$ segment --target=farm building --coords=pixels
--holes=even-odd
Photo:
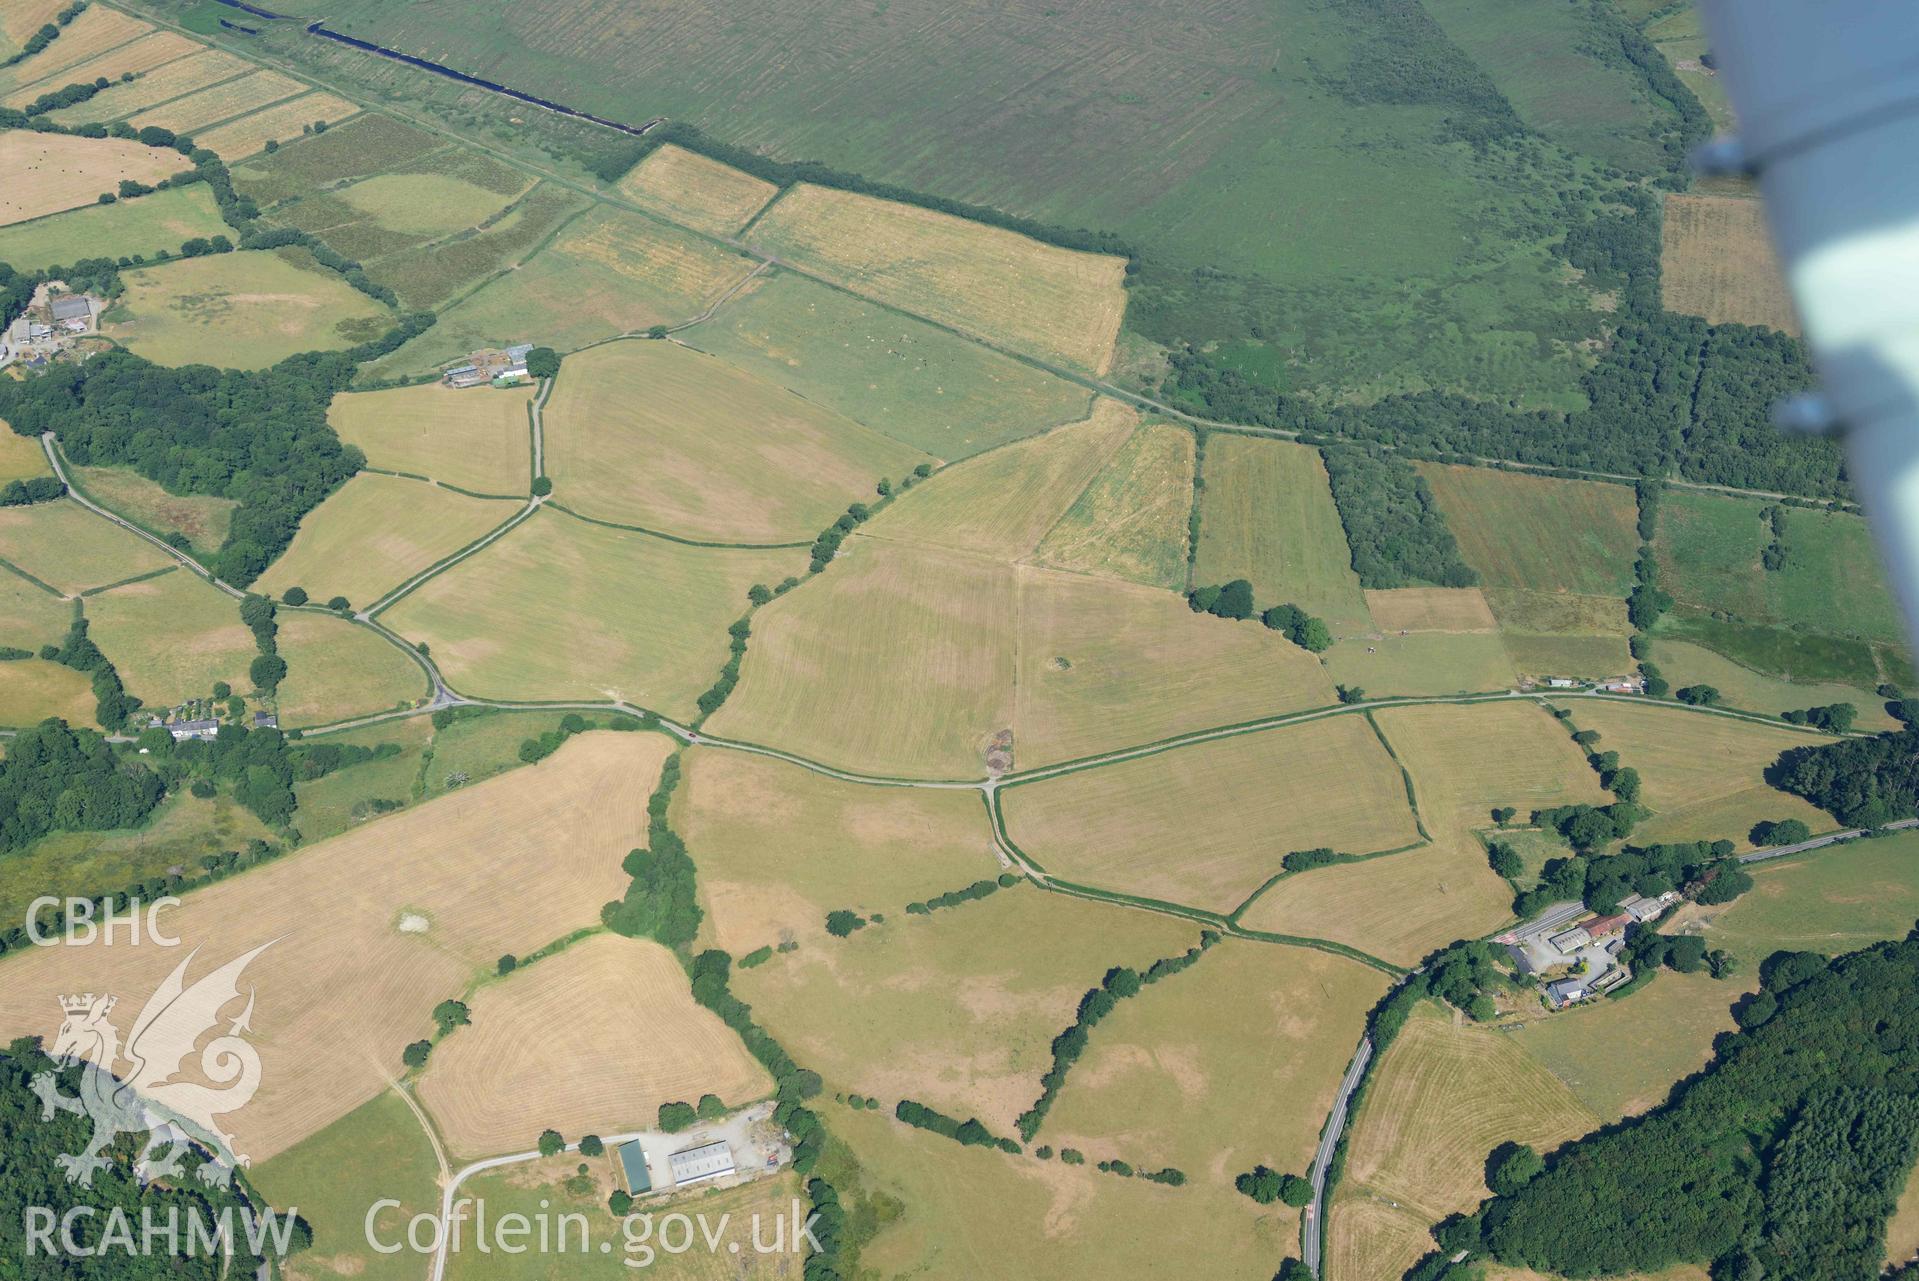
[[[636,1197],[650,1191],[652,1187],[645,1154],[642,1144],[636,1140],[622,1144],[618,1150],[621,1168],[626,1180],[628,1192]]]
[[[93,300],[89,296],[81,294],[65,294],[52,298],[50,308],[52,325],[68,332],[80,333],[91,328],[95,312]]]
[[[515,386],[531,380],[525,363],[534,345],[530,343],[520,343],[502,349],[496,348],[482,349],[472,352],[464,363],[446,370],[441,379],[447,386],[458,389],[488,384],[495,386]]]
[[[669,1164],[676,1188],[732,1174],[736,1168],[730,1148],[724,1141],[715,1141],[671,1154]]]
[[[175,741],[193,739],[212,741],[217,735],[221,723],[215,719],[196,719],[192,720],[165,722],[164,726]],[[164,724],[156,719],[150,726],[160,726]]]
[[[1588,991],[1587,980],[1583,977],[1571,977],[1548,984],[1547,991],[1550,1000],[1557,1007],[1562,1007],[1584,998]]]

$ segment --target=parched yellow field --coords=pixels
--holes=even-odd
[[[300,137],[308,125],[323,121],[330,125],[346,119],[360,111],[358,104],[332,94],[316,91],[241,118],[204,134],[195,139],[201,147],[214,151],[225,160],[237,161],[260,151],[269,140],[282,142]]]
[[[186,947],[53,947],[8,959],[8,981],[0,991],[0,1031],[51,1037],[60,1023],[59,995],[74,991],[112,992],[137,1005],[187,954],[200,946],[189,980],[271,941],[244,974],[256,994],[251,1024],[263,1067],[260,1089],[244,1109],[228,1117],[242,1154],[266,1160],[373,1098],[400,1069],[400,1050],[426,1030],[430,1008],[492,968],[501,953],[526,954],[596,918],[599,907],[627,884],[619,861],[645,835],[645,800],[670,745],[657,734],[598,734],[576,737],[548,760],[404,811],[241,875],[193,891],[168,920]],[[405,915],[426,920],[424,933],[400,932]]]
[[[387,311],[332,272],[299,262],[296,250],[250,250],[186,259],[122,272],[126,293],[106,314],[103,333],[158,364],[216,363],[223,368],[263,369],[296,352],[347,347],[387,328]]]
[[[1615,1276],[1612,1281],[1709,1281],[1709,1274],[1704,1268],[1694,1265],[1681,1264],[1654,1274],[1636,1274]],[[1485,1281],[1558,1281],[1552,1277],[1521,1268],[1511,1268],[1494,1263],[1488,1265],[1485,1275]]]
[[[1013,725],[1015,767],[1030,768],[1111,750],[1154,742],[1182,733],[1334,703],[1333,686],[1313,656],[1264,626],[1194,614],[1181,598],[1153,588],[1020,566],[1017,570],[1018,665]]]
[[[1062,249],[1003,230],[925,209],[803,183],[788,190],[754,225],[753,243],[861,293],[991,341],[1060,359],[1099,374],[1108,368],[1125,307],[1123,258]]]
[[[1614,635],[1534,635],[1503,633],[1502,639],[1515,671],[1537,683],[1556,677],[1592,680],[1601,680],[1631,672],[1634,666],[1626,638]]]
[[[1261,607],[1290,602],[1323,619],[1337,636],[1372,631],[1372,624],[1318,451],[1310,446],[1217,432],[1207,439],[1195,577],[1203,585],[1247,578]]]
[[[1328,675],[1337,683],[1363,689],[1370,698],[1428,696],[1461,693],[1481,693],[1512,689],[1518,682],[1511,658],[1498,635],[1479,633],[1413,632],[1406,635],[1360,636],[1341,640],[1322,656]]]
[[[0,421],[0,486],[14,479],[25,479],[48,474],[50,469],[45,452],[38,438],[18,435]]]
[[[8,56],[20,50],[24,45],[41,27],[54,20],[58,12],[66,6],[66,0],[13,0],[0,8],[0,52]]]
[[[528,406],[535,392],[532,388],[454,390],[435,384],[337,395],[329,407],[328,420],[343,441],[363,449],[371,466],[419,475],[480,494],[524,494],[530,484],[531,454]]]
[[[109,121],[126,117],[163,102],[188,95],[209,85],[248,73],[254,65],[223,51],[202,47],[199,51],[151,69],[132,82],[117,84],[99,92],[90,100],[48,113],[59,124],[74,124],[90,121]]]
[[[549,1126],[569,1136],[652,1128],[660,1105],[712,1093],[737,1106],[771,1091],[771,1079],[719,1017],[693,1002],[685,972],[669,950],[651,941],[601,933],[481,989],[470,1000],[471,1026],[459,1029],[437,1046],[418,1093],[453,1153],[474,1157],[526,1149]]]
[[[899,479],[929,456],[708,355],[672,342],[630,341],[605,344],[570,357],[543,415],[546,466],[559,501],[580,514],[706,541],[770,543],[809,540],[839,517],[851,502],[876,502],[875,485],[882,478]]]
[[[1510,1034],[1515,1042],[1563,1081],[1605,1123],[1641,1113],[1663,1102],[1674,1084],[1702,1067],[1711,1059],[1713,1038],[1736,1027],[1729,1009],[1736,1000],[1757,986],[1756,965],[1734,981],[1717,980],[1707,975],[1664,972],[1628,1000],[1593,1002],[1527,1022]]]
[[[1398,589],[1365,591],[1364,595],[1367,607],[1379,629],[1386,632],[1482,633],[1497,630],[1497,624],[1484,594],[1477,588],[1410,587]]]
[[[1600,1120],[1560,1081],[1502,1033],[1456,1022],[1427,1004],[1415,1013],[1373,1068],[1373,1083],[1349,1130],[1347,1171],[1329,1215],[1328,1281],[1369,1281],[1398,1275],[1431,1247],[1430,1239],[1408,1241],[1404,1232],[1388,1225],[1391,1217],[1350,1210],[1375,1198],[1396,1202],[1427,1227],[1450,1213],[1470,1210],[1488,1193],[1483,1182],[1484,1161],[1493,1148],[1505,1141],[1528,1143],[1543,1153],[1598,1126]]]
[[[861,1264],[881,1276],[957,1278],[1125,1277],[1133,1281],[1268,1281],[1280,1260],[1298,1255],[1298,1212],[1281,1204],[1262,1208],[1227,1186],[1195,1181],[1176,1189],[1100,1173],[1092,1164],[1073,1166],[960,1145],[907,1127],[883,1113],[833,1111],[830,1120],[834,1135],[849,1144],[870,1187],[906,1207],[861,1252]]]
[[[257,589],[279,597],[291,586],[302,586],[314,601],[324,602],[341,595],[360,608],[370,605],[387,592],[501,525],[522,507],[517,500],[473,498],[436,485],[372,473],[360,473],[306,516],[292,543],[258,580]]]
[[[73,607],[70,602],[29,582],[4,564],[0,564],[0,645],[37,651],[42,645],[57,643],[68,629],[73,615]]]
[[[1090,1159],[1149,1153],[1200,1181],[1229,1187],[1234,1176],[1260,1163],[1300,1173],[1308,1167],[1339,1082],[1363,1030],[1366,1013],[1387,988],[1386,976],[1357,962],[1305,949],[1228,939],[1191,968],[1121,1003],[1098,1026],[1040,1133],[1043,1142],[1082,1149]]]
[[[734,973],[734,988],[766,1028],[796,1059],[823,1073],[829,1092],[847,1090],[879,1096],[889,1104],[905,1096],[959,1117],[977,1115],[998,1133],[1011,1133],[1012,1122],[1037,1096],[1039,1076],[1051,1065],[1050,1041],[1071,1022],[1080,997],[1115,964],[1144,969],[1160,957],[1180,954],[1197,942],[1198,928],[1161,914],[1132,911],[1021,886],[923,917],[894,912],[843,940],[804,941],[799,949]]]
[[[1255,901],[1241,921],[1250,928],[1333,939],[1403,964],[1412,964],[1437,946],[1490,931],[1509,917],[1511,890],[1491,872],[1472,830],[1489,824],[1491,807],[1507,803],[1521,810],[1566,803],[1602,803],[1608,799],[1565,730],[1531,702],[1499,702],[1479,705],[1392,708],[1373,715],[1411,777],[1433,844],[1379,860],[1313,870],[1281,881]]]
[[[1485,588],[1483,594],[1501,631],[1505,633],[1544,636],[1630,636],[1632,629],[1623,600],[1613,596],[1531,591],[1511,588]]]
[[[52,502],[0,509],[0,557],[61,593],[69,596],[159,569],[173,563],[153,546],[81,507],[69,498]]]
[[[1638,544],[1634,490],[1623,484],[1561,479],[1519,472],[1421,462],[1418,466],[1457,540],[1463,556],[1489,586],[1625,596],[1630,588]]]
[[[1188,519],[1193,493],[1195,456],[1193,432],[1172,423],[1150,422],[1141,425],[1107,462],[1045,536],[1035,553],[1038,562],[1051,567],[1114,578],[1179,591],[1185,587]]]
[[[693,714],[695,698],[713,683],[728,655],[727,626],[745,612],[747,588],[756,583],[774,583],[804,568],[804,552],[719,550],[687,547],[640,534],[596,526],[544,510],[477,554],[431,579],[382,615],[383,623],[413,641],[427,641],[446,678],[464,692],[515,699],[604,698],[616,695],[680,718]]]
[[[1622,763],[1637,768],[1643,782],[1642,804],[1655,811],[1655,817],[1639,827],[1634,835],[1653,840],[1731,839],[1743,845],[1749,826],[1759,821],[1801,817],[1815,832],[1832,828],[1832,819],[1799,798],[1766,786],[1763,774],[1784,749],[1832,741],[1827,736],[1654,704],[1634,704],[1611,700],[1582,700],[1571,703],[1575,723],[1602,734],[1596,750],[1618,750]]]
[[[848,539],[835,563],[813,582],[759,611],[739,687],[708,724],[713,734],[771,744],[845,768],[912,777],[981,777],[983,756],[991,736],[1012,725],[1016,586],[1013,568],[967,555],[856,536]]]
[[[1851,703],[1857,710],[1856,728],[1868,730],[1896,729],[1898,723],[1885,712],[1885,701],[1872,690],[1833,683],[1811,683],[1788,681],[1753,671],[1704,647],[1662,637],[1656,644],[1654,659],[1664,677],[1676,688],[1694,684],[1709,684],[1721,691],[1723,704],[1745,710],[1776,714],[1785,711],[1842,702]]]
[[[0,131],[0,171],[11,176],[0,196],[0,225],[6,225],[80,206],[94,204],[101,193],[114,190],[123,178],[152,184],[190,167],[178,152],[147,147],[133,140],[83,138],[21,130]]]
[[[1131,408],[1104,397],[1096,401],[1089,418],[981,454],[943,470],[905,494],[862,529],[870,537],[954,549],[1009,562],[1029,555],[1131,435],[1139,417]]]
[[[1399,771],[1361,716],[1351,714],[1216,740],[1011,788],[1001,793],[1008,830],[1024,851],[1053,875],[1093,886],[1230,912],[1277,872],[1289,851],[1325,846],[1353,854],[1400,847],[1419,840]]]
[[[281,726],[288,728],[327,723],[410,704],[427,696],[427,679],[419,666],[392,644],[366,628],[332,616],[286,610],[278,612],[277,646],[289,672],[279,687],[277,700]]]
[[[666,144],[656,149],[616,186],[622,196],[669,219],[718,236],[730,236],[739,231],[779,190],[776,185],[676,145]]]
[[[252,633],[240,621],[237,602],[184,568],[87,598],[84,609],[90,621],[89,635],[113,662],[129,692],[155,707],[172,706],[191,698],[210,696],[214,683],[223,681],[242,694],[251,688],[247,670],[259,651]]]
[[[23,109],[44,93],[62,88],[71,83],[91,83],[103,78],[113,82],[128,73],[138,76],[152,69],[192,53],[200,47],[190,40],[169,32],[155,31],[79,63],[57,74],[21,87],[6,96],[2,105]]]
[[[983,804],[972,792],[878,787],[838,781],[795,765],[746,753],[695,748],[686,757],[684,777],[672,805],[672,823],[699,861],[699,896],[707,914],[703,938],[739,957],[759,947],[804,937],[808,945],[836,946],[823,932],[826,913],[843,907],[862,912],[903,913],[904,906],[1000,873]]]
[[[0,662],[0,725],[23,729],[49,717],[58,717],[75,726],[94,726],[96,705],[88,675],[62,665],[35,658]]]
[[[61,31],[60,36],[39,53],[10,68],[0,69],[0,92],[10,93],[20,87],[42,81],[52,81],[43,88],[59,89],[69,82],[57,76],[100,54],[155,30],[150,24],[103,5],[91,5]]]
[[[1705,317],[1714,323],[1735,322],[1773,327],[1797,335],[1798,322],[1765,220],[1762,202],[1750,197],[1668,193],[1665,203],[1661,255],[1663,300],[1668,310]]]
[[[225,539],[233,510],[240,505],[232,499],[200,495],[175,495],[128,467],[69,467],[88,497],[102,506],[161,535],[176,532],[186,537],[196,551],[207,553],[216,550]]]
[[[261,70],[241,78],[199,90],[187,96],[150,109],[134,117],[128,122],[137,128],[156,125],[181,133],[195,133],[209,126],[234,119],[305,91],[306,85],[276,72]]]

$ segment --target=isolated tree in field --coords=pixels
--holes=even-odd
[[[578,1143],[578,1150],[581,1155],[591,1157],[596,1157],[604,1154],[604,1143],[598,1135],[589,1134],[583,1136]]]
[[[674,1133],[693,1125],[698,1119],[696,1111],[693,1105],[680,1101],[663,1103],[658,1110],[658,1127],[668,1133]]]
[[[432,1042],[427,1040],[418,1040],[406,1046],[402,1055],[403,1062],[408,1068],[419,1069],[427,1063],[432,1049]]]
[[[498,960],[496,966],[497,973],[503,976],[510,973],[518,967],[518,958],[514,955],[509,953],[501,956]]]
[[[1341,704],[1355,704],[1365,701],[1366,695],[1364,687],[1341,685],[1336,685],[1336,695]]]
[[[542,497],[552,494],[553,486],[550,477],[543,475],[534,479],[531,486],[531,494]]]
[[[308,594],[303,588],[296,586],[288,588],[283,594],[283,601],[290,606],[301,606],[306,604],[308,600]]]
[[[701,1096],[696,1107],[696,1115],[703,1120],[711,1120],[719,1118],[725,1115],[727,1110],[726,1106],[719,1096],[709,1093]]]
[[[1523,861],[1511,845],[1495,842],[1488,847],[1489,865],[1495,874],[1507,880],[1513,880],[1524,873]]]
[[[439,1003],[432,1012],[432,1017],[436,1025],[439,1035],[443,1037],[456,1027],[470,1024],[470,1013],[466,1004],[456,999],[448,999]]]
[[[1289,1173],[1282,1176],[1280,1182],[1279,1197],[1285,1204],[1298,1208],[1306,1206],[1312,1199],[1312,1186],[1308,1180],[1296,1174]]]
[[[336,595],[327,602],[327,608],[342,613],[350,612],[351,608],[348,599],[342,595]]]
[[[223,681],[216,681],[212,688],[212,697],[217,701],[222,701],[228,699],[232,693],[230,685]]]
[[[839,909],[829,913],[826,919],[826,930],[835,937],[844,938],[866,925],[866,920],[848,909]]]
[[[624,1190],[617,1189],[609,1195],[608,1205],[610,1212],[617,1217],[624,1217],[630,1212],[634,1199]]]
[[[556,377],[560,369],[561,357],[552,347],[536,346],[527,354],[526,367],[529,375],[540,380]]]
[[[1491,812],[1491,817],[1496,824],[1503,827],[1516,817],[1517,811],[1514,807],[1507,806],[1494,808]]]
[[[537,1149],[542,1157],[553,1157],[565,1149],[565,1141],[562,1135],[557,1131],[549,1128],[543,1131],[540,1135],[537,1142]]]
[[[1250,1171],[1237,1176],[1234,1183],[1236,1190],[1263,1205],[1270,1205],[1280,1198],[1283,1178],[1279,1172],[1261,1164]]]
[[[1488,1159],[1486,1177],[1488,1186],[1498,1195],[1511,1196],[1544,1171],[1544,1161],[1534,1149],[1527,1145],[1508,1141],[1495,1149]]]
[[[1678,689],[1675,696],[1682,702],[1696,706],[1714,706],[1719,703],[1721,695],[1717,688],[1709,685],[1697,684]]]

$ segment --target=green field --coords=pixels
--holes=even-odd
[[[22,270],[32,270],[98,256],[102,246],[111,246],[116,256],[151,255],[161,251],[175,252],[187,240],[231,232],[219,216],[210,188],[198,183],[108,205],[85,207],[0,228],[0,259]]]
[[[681,339],[935,456],[954,460],[1085,415],[1089,397],[1084,389],[918,320],[787,272],[775,272],[750,283],[710,320],[681,334]]]
[[[0,484],[17,479],[25,479],[49,474],[51,469],[45,451],[37,437],[22,436],[8,429],[0,429]]]
[[[1714,71],[1701,65],[1700,58],[1709,48],[1701,16],[1696,7],[1687,4],[1644,27],[1644,31],[1675,68],[1676,73],[1700,101],[1720,131],[1731,132],[1737,123],[1723,81]],[[1670,3],[1653,5],[1654,14],[1674,7]]]
[[[365,628],[331,616],[309,612],[280,611],[276,645],[289,670],[276,694],[281,726],[287,728],[326,723],[406,705],[427,696],[427,680],[420,666],[392,643]]]
[[[87,674],[57,663],[33,658],[0,662],[0,725],[19,728],[35,725],[49,717],[59,717],[71,725],[92,727],[96,720],[96,703]]]
[[[1709,945],[1728,949],[1751,968],[1775,950],[1811,950],[1834,954],[1855,950],[1878,940],[1904,937],[1919,917],[1919,881],[1913,874],[1919,855],[1919,834],[1904,832],[1888,837],[1850,842],[1754,870],[1755,888],[1727,907],[1698,910]]]
[[[237,190],[264,206],[351,179],[399,169],[444,146],[445,140],[381,113],[368,113],[320,135],[310,135],[264,156],[256,156],[231,170]]]
[[[0,559],[60,594],[73,595],[167,567],[174,562],[142,540],[90,512],[68,498],[53,502],[0,509]]]
[[[362,448],[370,466],[420,476],[478,494],[526,494],[531,481],[531,388],[452,389],[437,383],[336,396],[329,406],[328,420],[343,442]]]
[[[295,788],[298,806],[293,823],[308,842],[326,839],[378,816],[373,802],[408,804],[421,798],[416,788],[424,752],[433,733],[428,716],[421,715],[331,735],[317,741],[374,748],[390,743],[401,746],[401,753],[340,769],[315,781],[297,782]]]
[[[1510,688],[1517,682],[1513,662],[1498,634],[1453,634],[1432,632],[1341,640],[1321,657],[1329,677],[1337,683],[1361,688],[1371,698],[1485,692]]]
[[[1625,638],[1614,635],[1571,636],[1565,635],[1536,635],[1502,632],[1501,640],[1516,672],[1536,680],[1558,676],[1597,680],[1631,672],[1634,665]]]
[[[243,695],[253,687],[247,670],[259,651],[252,633],[241,623],[236,601],[183,568],[86,598],[91,637],[113,662],[128,692],[159,708],[210,695],[214,683],[224,682]]]
[[[1187,520],[1193,494],[1194,450],[1192,433],[1172,423],[1148,422],[1136,429],[1050,530],[1035,551],[1036,560],[1051,567],[1111,577],[1179,591],[1185,587],[1188,540]]]
[[[403,1240],[407,1219],[439,1208],[438,1165],[431,1142],[405,1100],[390,1089],[282,1153],[249,1170],[249,1177],[269,1203],[277,1207],[296,1207],[313,1228],[313,1247],[290,1261],[286,1275],[293,1281],[313,1281],[333,1277],[355,1277],[370,1281],[398,1281],[416,1274],[421,1260],[408,1252],[380,1253],[367,1242],[369,1227],[381,1242]],[[368,1222],[374,1201],[385,1198],[399,1200]]]
[[[645,535],[601,527],[543,510],[479,553],[431,579],[383,614],[382,622],[412,641],[426,642],[449,682],[468,693],[514,699],[602,699],[619,696],[677,717],[691,715],[695,698],[712,684],[728,654],[727,626],[745,611],[748,586],[775,582],[804,567],[804,552],[721,551],[683,546]]]
[[[1196,584],[1213,584],[1246,577],[1252,584],[1259,607],[1291,602],[1324,619],[1337,636],[1371,631],[1372,624],[1317,451],[1305,446],[1216,432],[1206,442],[1197,559],[1193,569]]]
[[[160,266],[131,269],[121,274],[127,291],[103,316],[103,333],[158,364],[176,365],[213,363],[225,368],[262,369],[296,352],[347,347],[380,335],[390,326],[391,316],[380,304],[346,284],[341,277],[316,265],[304,250],[292,247],[270,251],[244,251],[178,260]]]
[[[518,187],[502,192],[444,173],[384,173],[336,190],[312,194],[275,213],[275,220],[315,234],[335,250],[356,260],[372,260],[419,246],[480,225],[500,213],[518,191]]]
[[[225,538],[236,501],[214,496],[173,494],[128,467],[83,467],[71,469],[88,498],[162,537],[174,532],[187,538],[196,554],[216,552]]]
[[[1489,586],[1624,597],[1631,588],[1638,543],[1633,489],[1623,485],[1558,479],[1499,470],[1420,463],[1419,470],[1428,482],[1465,559]]]
[[[0,645],[35,650],[45,644],[57,643],[70,625],[74,607],[57,594],[29,581],[5,563],[0,563]]]
[[[447,312],[468,294],[504,272],[515,269],[551,240],[562,226],[588,206],[578,194],[550,183],[541,183],[486,227],[476,232],[390,254],[371,265],[374,276],[397,291],[406,306],[434,305]],[[404,368],[408,372],[423,372],[471,349],[512,341],[483,331],[488,323],[505,323],[508,317],[479,305],[464,333],[439,343],[431,330],[374,369]],[[524,299],[516,303],[509,297],[501,306],[506,309],[532,306]],[[431,351],[422,364],[413,358],[422,350]]]
[[[1828,682],[1787,681],[1744,666],[1711,649],[1673,638],[1684,633],[1663,634],[1654,647],[1653,658],[1662,675],[1676,687],[1704,683],[1720,690],[1724,706],[1774,714],[1789,710],[1842,702],[1853,703],[1859,714],[1857,724],[1861,729],[1892,729],[1898,724],[1884,710],[1885,701],[1872,688]]]

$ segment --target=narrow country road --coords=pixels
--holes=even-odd
[[[1342,1136],[1352,1095],[1363,1078],[1373,1052],[1370,1036],[1363,1036],[1340,1086],[1322,1133],[1310,1172],[1313,1198],[1302,1214],[1302,1255],[1307,1268],[1315,1277],[1320,1273],[1321,1225],[1326,1176]]]

